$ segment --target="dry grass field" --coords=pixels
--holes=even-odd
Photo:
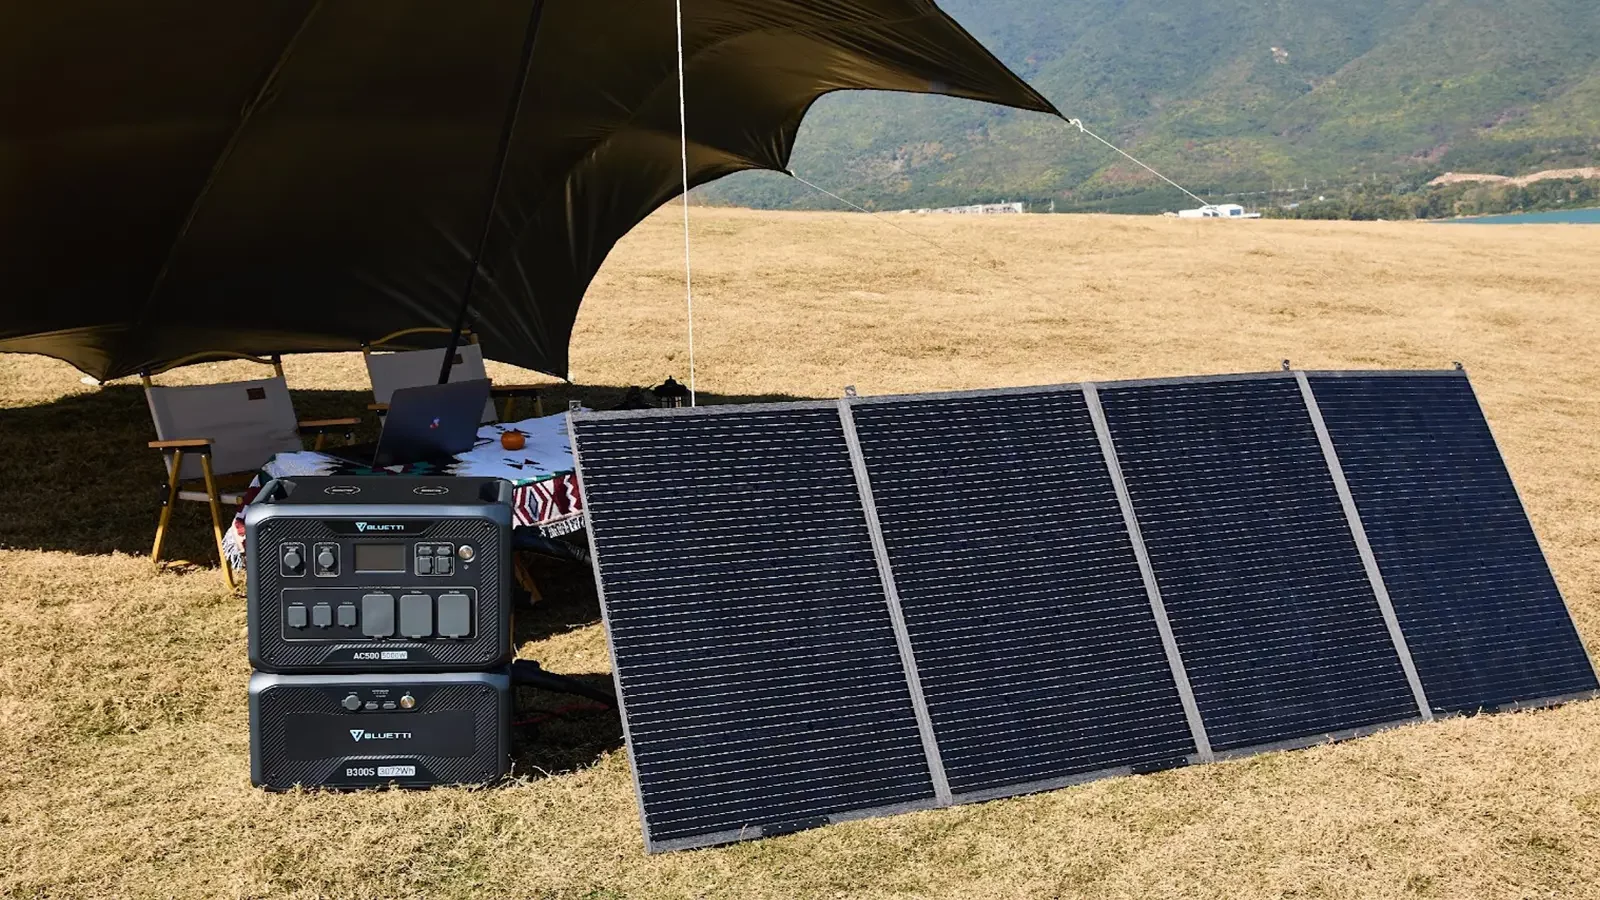
[[[85,387],[67,365],[12,355],[0,358],[0,888],[5,897],[1174,897],[1600,897],[1600,702],[1404,728],[1346,744],[1101,783],[1025,798],[838,826],[745,845],[646,858],[616,718],[587,711],[521,732],[514,780],[488,790],[267,795],[248,785],[244,601],[223,593],[201,505],[183,504],[175,551],[197,563],[156,574],[147,559],[161,474],[138,386]],[[1461,359],[1470,369],[1585,638],[1600,642],[1600,228],[1190,221],[1076,217],[894,218],[904,232],[867,216],[696,211],[698,376],[707,399],[836,396],[847,383],[877,393],[1272,369],[1285,357],[1304,367],[1442,367]],[[687,373],[677,222],[669,214],[648,221],[617,250],[589,296],[575,337],[572,392],[589,398]],[[609,666],[592,587],[580,571],[548,569],[546,602],[518,620],[521,653],[556,671],[603,677]],[[367,402],[359,356],[292,357],[287,370],[303,414],[351,414]],[[183,370],[175,381],[247,371],[231,365]]]

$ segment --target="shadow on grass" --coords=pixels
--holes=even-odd
[[[515,689],[512,737],[513,773],[523,777],[539,777],[591,767],[605,754],[621,748],[624,742],[621,720],[617,710],[602,707],[591,700],[523,687]],[[590,673],[568,676],[592,688],[612,693],[613,683],[611,675]]]
[[[64,551],[82,554],[149,554],[159,510],[165,474],[161,455],[146,446],[155,436],[141,387],[116,385],[34,406],[0,409],[0,548]],[[519,687],[513,728],[514,772],[525,777],[583,769],[624,744],[619,713],[580,698]],[[537,556],[530,563],[543,598],[537,604],[516,606],[515,636],[518,647],[602,621],[590,568]],[[216,556],[206,504],[181,501],[174,512],[165,555],[168,560],[186,559],[214,567]],[[296,413],[303,419],[360,416],[363,420],[353,436],[358,441],[377,439],[378,421],[365,409],[371,395],[364,391],[295,390]],[[614,409],[631,391],[625,386],[553,386],[544,397],[546,413],[559,413],[574,399],[596,409]],[[702,405],[789,401],[801,398],[779,395],[720,395],[699,393]],[[610,674],[578,674],[569,676],[608,693],[614,689]],[[514,415],[531,416],[531,407],[524,405]]]
[[[604,708],[585,698],[519,687],[515,694],[517,726],[512,729],[515,774],[526,778],[586,768],[598,761],[601,756],[623,746],[622,726],[617,710]],[[519,655],[539,662],[537,650],[527,645],[558,635],[600,624],[601,616],[592,570],[583,565],[525,553],[523,558],[541,592],[540,600],[530,606],[525,599],[514,607],[513,644],[523,649]],[[609,673],[568,674],[581,683],[609,694],[615,690]]]
[[[165,475],[161,456],[146,446],[155,436],[141,387],[116,385],[32,406],[0,409],[0,544],[4,548],[66,551],[84,554],[128,553],[148,556],[153,540]],[[175,510],[165,555],[168,560],[186,559],[215,566],[216,555],[206,503],[180,502]],[[295,390],[295,409],[302,419],[359,416],[364,420],[354,436],[357,441],[377,439],[377,420],[365,409],[372,396],[366,391]],[[629,390],[624,386],[558,385],[546,393],[545,410],[553,414],[565,409],[569,400],[580,399],[593,408],[606,409],[620,403]],[[701,393],[698,398],[703,405],[790,400],[782,396],[730,396]],[[514,415],[531,416],[531,408],[524,403]]]

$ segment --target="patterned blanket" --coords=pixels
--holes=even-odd
[[[314,450],[274,455],[255,478],[224,537],[224,548],[233,567],[245,568],[245,511],[262,486],[272,478],[319,475],[391,476],[396,475],[447,475],[502,478],[514,485],[513,510],[515,527],[536,527],[549,538],[581,530],[583,506],[567,431],[565,413],[511,423],[485,425],[479,429],[477,447],[456,457],[449,466],[426,463],[379,468],[357,465]],[[525,434],[526,446],[518,451],[506,451],[499,442],[502,433],[515,429]]]

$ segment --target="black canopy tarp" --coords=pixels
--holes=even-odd
[[[453,325],[487,212],[493,210],[470,323],[489,357],[564,376],[570,332],[583,293],[615,242],[682,187],[673,0],[546,0],[497,197],[493,177],[534,0],[61,0],[6,4],[0,19],[0,290],[5,298],[0,350],[48,354],[104,380],[210,351],[258,353],[347,350],[403,328]],[[695,185],[747,168],[785,169],[799,124],[810,104],[830,90],[867,88],[942,93],[1054,114],[1054,109],[928,0],[684,0],[690,177]]]

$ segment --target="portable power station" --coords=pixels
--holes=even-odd
[[[490,478],[438,477],[287,477],[269,482],[246,510],[248,653],[255,670],[278,673],[327,673],[485,670],[508,662],[510,655],[512,488],[506,481]]]

